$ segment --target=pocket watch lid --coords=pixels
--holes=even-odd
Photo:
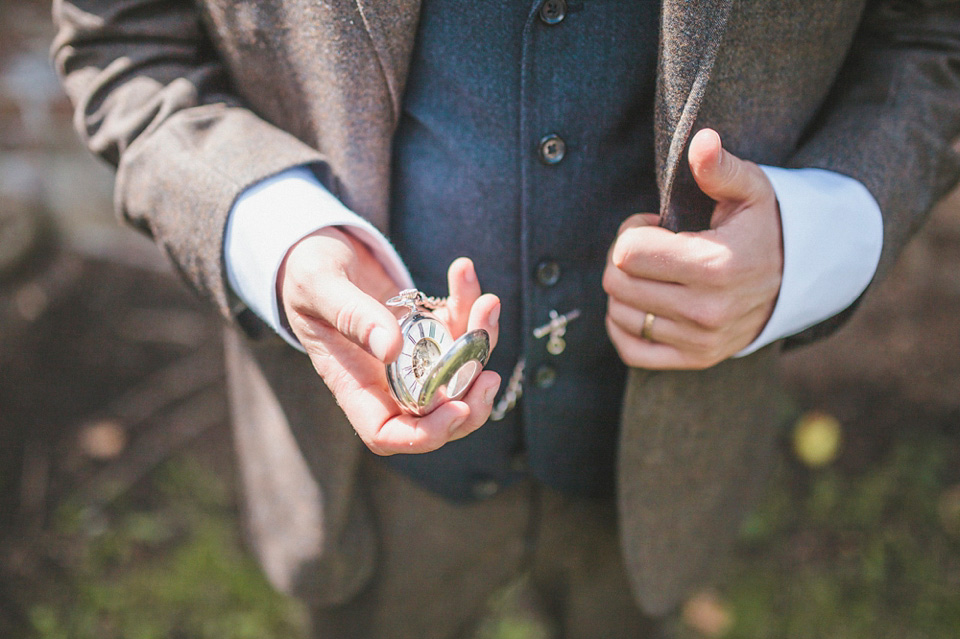
[[[436,363],[424,381],[418,400],[421,415],[425,415],[446,401],[459,399],[464,395],[487,362],[490,351],[490,342],[488,332],[482,329],[477,329],[469,332],[458,338]]]

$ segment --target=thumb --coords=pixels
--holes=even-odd
[[[699,188],[709,197],[718,202],[727,201],[740,202],[750,200],[759,194],[761,188],[765,181],[765,176],[754,163],[740,159],[723,148],[719,134],[715,131],[707,128],[697,132],[690,143],[688,154],[690,169]]]
[[[367,290],[384,294],[392,289],[392,282],[375,260],[364,251],[359,243],[335,228],[325,228],[301,240],[288,252],[278,272],[278,296],[291,328],[306,349],[310,351],[309,342],[325,342],[330,327],[382,361],[391,361],[398,355],[402,345],[398,322],[392,312]]]
[[[359,288],[347,276],[331,276],[321,285],[316,307],[319,312],[320,319],[331,325],[348,339],[363,348],[382,361],[389,362],[396,358],[402,346],[398,322],[392,312],[376,299]]]

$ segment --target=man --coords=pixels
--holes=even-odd
[[[836,327],[874,276],[883,273],[931,205],[955,182],[959,166],[949,144],[958,131],[958,4],[952,3],[784,2],[528,2],[514,7],[443,0],[394,2],[73,0],[54,3],[60,31],[53,51],[89,147],[118,166],[117,205],[122,216],[154,236],[188,280],[258,341],[227,333],[237,439],[254,546],[273,583],[310,601],[320,636],[451,637],[467,630],[485,596],[523,569],[566,637],[641,636],[692,587],[710,577],[765,476],[782,408],[774,370],[777,339],[810,340]],[[484,327],[497,345],[491,364],[465,397],[419,419],[403,414],[387,393],[383,368],[402,348],[395,318],[381,303],[412,280],[430,295],[449,284],[450,298],[440,313],[455,334]],[[487,422],[500,381],[523,363],[522,399],[501,421]],[[542,327],[556,346],[549,350],[531,333]],[[277,330],[271,335],[245,306]]]

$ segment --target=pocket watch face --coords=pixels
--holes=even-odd
[[[414,289],[408,289],[386,303],[390,306],[408,306],[412,311],[399,322],[404,345],[398,359],[386,365],[388,387],[402,409],[414,415],[426,415],[444,402],[459,399],[466,393],[487,362],[490,350],[489,334],[484,330],[478,329],[469,332],[454,341],[444,324],[426,310],[417,307],[418,299],[423,295]]]
[[[431,317],[415,316],[403,332],[404,345],[397,361],[399,380],[414,398],[418,397],[428,374],[440,358],[452,345],[453,341],[443,324]]]

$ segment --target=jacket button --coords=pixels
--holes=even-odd
[[[534,382],[537,387],[541,389],[546,389],[552,387],[556,380],[557,374],[555,369],[551,366],[543,365],[536,370],[534,377]]]
[[[566,15],[567,9],[567,4],[565,0],[546,0],[541,7],[539,14],[541,21],[548,25],[554,25],[563,21]]]
[[[559,280],[561,273],[560,265],[556,262],[551,260],[547,260],[539,263],[536,268],[535,275],[537,282],[541,285],[547,287],[553,287]]]
[[[484,499],[489,498],[497,494],[500,490],[500,484],[495,480],[491,478],[481,478],[473,482],[471,486],[471,492],[474,498],[479,499]]]
[[[539,153],[541,161],[546,164],[550,165],[559,163],[564,157],[566,150],[566,146],[564,141],[559,135],[551,134],[542,138],[539,143]]]

